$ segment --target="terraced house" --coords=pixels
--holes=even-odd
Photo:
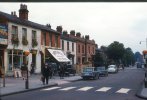
[[[29,12],[26,5],[21,4],[20,7],[19,11],[19,15],[17,18],[16,12],[11,12],[11,14],[3,13],[5,12],[0,12],[0,16],[1,22],[5,28],[7,33],[8,32],[8,44],[7,41],[7,35],[6,33],[6,37],[3,40],[3,42],[1,42],[4,48],[2,51],[4,62],[5,70],[6,74],[13,75],[13,70],[16,68],[20,68],[22,65],[24,61],[25,63],[26,58],[24,54],[24,51],[29,51],[30,53],[28,57],[28,68],[30,71],[30,66],[32,62],[35,66],[35,73],[40,73],[41,71],[41,63],[43,63],[41,59],[41,58],[45,58],[45,48],[52,47],[55,49],[58,48],[60,48],[60,33],[56,31],[45,25],[38,24],[30,21],[28,19],[28,14]],[[44,61],[45,63],[45,59],[43,59]],[[51,37],[48,36],[50,35]],[[6,49],[7,46],[7,51]]]

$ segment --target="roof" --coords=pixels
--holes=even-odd
[[[8,21],[12,22],[23,25],[33,27],[34,28],[43,30],[53,32],[59,34],[60,34],[60,33],[54,30],[47,27],[47,26],[36,23],[29,21],[30,20],[21,19],[18,17],[5,13],[0,11],[0,16],[1,16],[5,17]]]

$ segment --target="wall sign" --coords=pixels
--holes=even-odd
[[[7,45],[8,43],[8,26],[5,24],[0,24],[0,44]]]

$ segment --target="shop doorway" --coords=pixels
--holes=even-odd
[[[32,54],[32,62],[36,68],[36,54]]]

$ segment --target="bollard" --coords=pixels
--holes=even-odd
[[[147,72],[145,72],[145,76],[144,83],[146,89],[147,87]]]

